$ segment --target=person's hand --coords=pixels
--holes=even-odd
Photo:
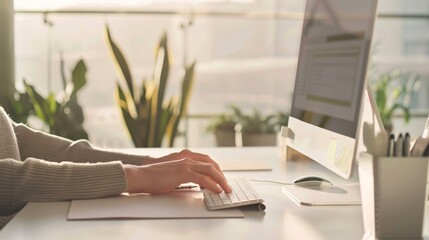
[[[179,160],[174,160],[157,163],[141,166],[137,166],[125,165],[124,168],[126,172],[127,182],[127,187],[126,191],[130,193],[144,193],[159,194],[173,191],[179,184],[192,182],[218,193],[222,192],[222,188],[226,192],[232,192],[225,178],[219,169],[215,167],[212,163],[207,163],[202,161],[198,161],[188,158],[184,158]]]
[[[195,152],[193,152],[187,149],[182,150],[182,151],[174,153],[158,158],[154,158],[148,157],[145,161],[145,165],[165,162],[174,161],[188,158],[199,162],[211,164],[213,166],[220,172],[222,173],[219,165],[212,159],[207,155]]]

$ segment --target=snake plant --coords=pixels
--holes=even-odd
[[[152,75],[149,79],[145,79],[139,87],[134,81],[128,64],[124,55],[117,44],[113,39],[108,26],[106,26],[107,43],[120,79],[116,83],[116,88],[115,92],[117,103],[128,131],[135,146],[138,147],[162,147],[165,136],[170,147],[174,146],[174,141],[178,133],[178,127],[181,119],[186,113],[189,102],[194,79],[195,62],[186,67],[182,82],[182,86],[180,94],[167,97],[165,93],[168,83],[170,67],[169,55],[167,41],[167,35],[164,33],[161,38],[156,49],[154,70]]]

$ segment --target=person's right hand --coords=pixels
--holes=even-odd
[[[222,188],[226,192],[231,192],[231,189],[222,173],[212,164],[193,160],[189,158],[184,158],[184,159],[158,163],[141,166],[123,165],[127,176],[127,192],[132,193],[146,193],[157,194],[166,193],[174,190],[178,186],[183,183],[192,182],[218,193],[222,192]]]
[[[202,153],[194,152],[188,149],[183,149],[183,150],[163,156],[158,158],[148,157],[145,158],[145,165],[150,164],[165,162],[179,160],[188,158],[199,162],[208,163],[214,166],[217,170],[221,172],[221,169],[218,163],[211,158],[211,157],[207,155]]]

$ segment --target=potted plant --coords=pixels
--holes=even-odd
[[[11,110],[10,111],[11,117],[14,121],[26,123],[28,118],[33,115],[42,121],[47,127],[50,133],[73,140],[88,139],[88,135],[83,126],[84,120],[84,116],[82,108],[78,102],[78,92],[85,86],[87,81],[86,76],[87,68],[84,60],[79,60],[74,67],[71,73],[71,78],[67,80],[64,67],[64,61],[61,57],[61,71],[63,90],[56,94],[51,92],[45,97],[38,92],[35,87],[28,83],[24,80],[25,92],[15,91],[14,97],[10,101]]]
[[[223,147],[228,146],[272,146],[276,145],[277,139],[277,135],[281,126],[287,126],[289,117],[287,113],[280,112],[273,114],[264,115],[256,109],[253,110],[252,114],[246,114],[236,106],[230,106],[232,113],[219,115],[214,119],[208,127],[207,130],[215,134],[217,146]]]
[[[234,147],[236,146],[235,139],[235,128],[236,122],[231,114],[221,114],[215,118],[207,128],[208,133],[209,132],[213,132],[215,136],[217,146],[220,147]]]
[[[186,67],[182,79],[182,87],[179,94],[167,97],[166,92],[169,77],[170,67],[170,59],[167,42],[167,35],[163,34],[156,49],[154,70],[152,75],[149,79],[145,79],[141,85],[137,85],[134,81],[128,64],[124,55],[117,44],[113,39],[107,26],[106,28],[107,43],[115,65],[118,71],[119,79],[116,84],[116,100],[126,126],[133,142],[136,147],[161,147],[165,136],[170,148],[174,145],[175,138],[178,134],[178,128],[181,118],[186,115],[194,80],[195,61]]]
[[[278,125],[276,121],[276,115],[264,115],[260,112],[258,110],[254,109],[252,114],[245,114],[237,108],[233,108],[234,114],[236,116],[237,122],[235,129],[236,135],[236,146],[276,146],[277,135],[276,130]]]
[[[403,72],[399,70],[394,70],[389,72],[383,73],[376,75],[371,79],[370,84],[378,110],[383,124],[387,132],[391,132],[393,128],[392,121],[394,114],[396,110],[402,110],[404,122],[408,122],[410,117],[410,111],[409,107],[412,94],[418,90],[420,86],[420,82],[418,77],[416,74]]]

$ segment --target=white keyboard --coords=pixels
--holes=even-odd
[[[259,208],[264,211],[265,207],[262,203],[264,201],[259,195],[253,187],[247,178],[243,177],[236,177],[234,178],[229,178],[228,180],[229,184],[233,191],[230,193],[221,192],[223,193],[215,193],[207,189],[203,189],[203,192],[206,206],[210,210],[214,210],[235,207],[243,206],[247,205],[260,204]]]

